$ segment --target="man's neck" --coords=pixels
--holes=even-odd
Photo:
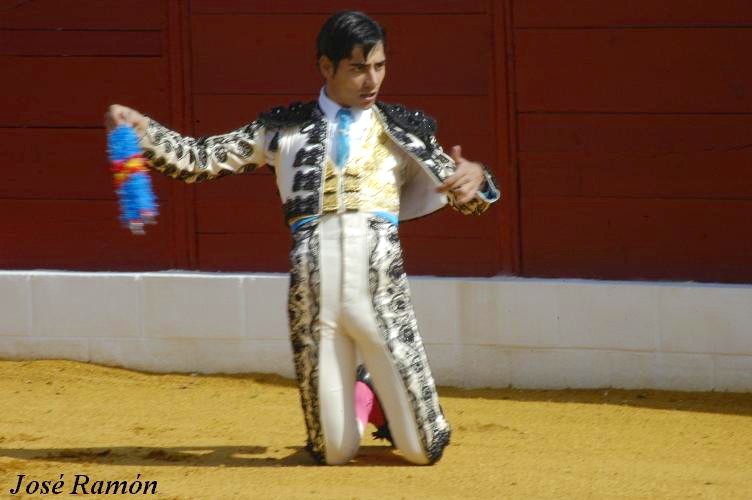
[[[342,103],[336,96],[333,96],[333,94],[330,89],[328,84],[324,86],[324,92],[325,96],[329,98],[332,101],[339,106],[343,108],[349,108],[351,107],[347,105]]]
[[[365,109],[355,107],[349,108],[347,106],[343,106],[330,96],[327,90],[326,86],[323,86],[320,92],[319,103],[320,107],[330,121],[335,121],[337,112],[341,108],[346,108],[351,110],[355,120],[359,120],[361,116],[369,116],[369,112],[364,115]]]

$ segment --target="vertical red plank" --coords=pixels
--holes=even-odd
[[[496,129],[497,173],[503,198],[500,202],[500,227],[498,233],[499,237],[495,241],[499,250],[499,265],[498,270],[499,274],[519,275],[521,270],[520,215],[519,205],[516,116],[513,81],[513,40],[511,0],[490,0],[490,9],[493,27],[494,57],[493,61],[494,71],[494,92],[496,117],[495,124]]]
[[[190,56],[190,41],[189,4],[188,0],[168,0],[168,25],[165,33],[169,71],[171,127],[183,133],[192,133],[191,126],[193,119],[191,100],[192,93],[189,66]],[[195,269],[197,264],[196,260],[195,203],[194,186],[175,181],[171,187],[173,230],[173,267],[183,269]]]

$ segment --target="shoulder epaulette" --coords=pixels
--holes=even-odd
[[[318,107],[317,101],[310,101],[306,103],[295,102],[287,106],[276,107],[266,112],[260,114],[258,120],[268,129],[272,129],[283,128],[292,126],[301,125],[320,118],[323,116]]]
[[[389,122],[394,124],[426,141],[437,132],[437,122],[431,117],[419,110],[411,110],[399,104],[389,104],[382,102],[377,102],[377,105]]]

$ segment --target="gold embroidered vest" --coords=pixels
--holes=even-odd
[[[326,162],[323,191],[323,213],[339,213],[347,211],[384,211],[399,215],[400,201],[400,188],[404,180],[405,167],[402,152],[389,139],[380,121],[373,116],[370,127],[360,147],[355,150],[342,169],[338,168],[329,157]]]

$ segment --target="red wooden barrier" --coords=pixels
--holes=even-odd
[[[749,174],[752,121],[752,72],[744,62],[752,39],[752,31],[743,26],[752,24],[752,3],[727,0],[712,3],[677,1],[617,0],[612,2],[528,0],[514,3],[518,139],[520,176],[523,274],[530,276],[656,279],[749,282],[752,278],[752,233],[744,221],[752,217],[752,178]]]
[[[0,115],[0,159],[5,169],[0,190],[0,209],[6,215],[0,223],[0,268],[45,268],[91,270],[160,269],[172,267],[174,256],[170,199],[165,179],[155,178],[155,188],[161,200],[163,214],[159,225],[151,228],[146,238],[135,238],[118,225],[118,211],[106,158],[103,114],[110,103],[121,102],[145,109],[163,121],[169,118],[167,78],[162,30],[166,19],[166,2],[153,0],[125,2],[105,0],[66,2],[43,0],[24,2],[1,0],[0,5],[0,76],[4,98]]]
[[[518,106],[522,112],[631,112],[674,113],[722,112],[727,113],[752,113],[752,65],[744,64],[752,44],[752,29],[722,29],[538,30],[525,30],[516,32]]]
[[[121,0],[79,0],[62,2],[58,0],[36,0],[30,1],[8,0],[0,0],[0,29],[69,29],[126,30],[162,30],[167,19],[166,0],[130,0],[126,2]]]
[[[576,0],[515,0],[514,5],[515,27],[618,27],[705,26],[736,26],[752,24],[752,11],[748,0],[715,0],[711,3],[703,0]]]
[[[117,208],[105,162],[102,114],[109,103],[128,104],[185,133],[199,135],[223,132],[244,124],[271,106],[315,97],[321,82],[314,64],[314,37],[325,16],[337,9],[358,8],[373,14],[387,28],[389,64],[383,99],[423,109],[439,119],[439,138],[446,148],[459,142],[467,156],[493,166],[502,183],[506,199],[481,218],[464,218],[449,210],[402,228],[408,271],[415,274],[474,275],[517,273],[529,276],[699,280],[740,282],[752,281],[752,182],[747,167],[752,159],[752,70],[746,62],[752,41],[752,4],[744,0],[693,1],[497,0],[380,1],[228,0],[84,0],[73,2],[0,0],[0,77],[6,98],[0,112],[0,162],[24,168],[8,168],[0,188],[0,208],[14,216],[0,222],[0,268],[139,269],[182,267],[212,270],[286,271],[290,237],[284,228],[273,176],[264,171],[189,187],[154,175],[163,210],[159,223],[145,238],[135,238],[117,226]]]
[[[225,14],[258,13],[288,14],[292,13],[329,15],[337,11],[346,10],[358,10],[366,12],[371,15],[388,14],[432,14],[443,13],[447,14],[484,13],[489,9],[486,0],[439,0],[408,2],[401,0],[318,0],[314,2],[307,0],[255,0],[251,2],[244,0],[190,0],[191,11],[195,14]]]

